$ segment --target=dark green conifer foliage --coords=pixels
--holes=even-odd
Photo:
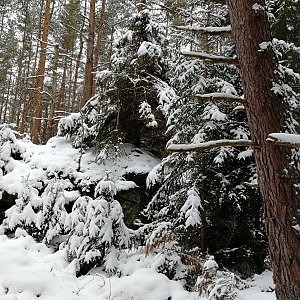
[[[163,58],[164,52],[164,39],[162,28],[156,23],[151,20],[149,11],[145,9],[132,16],[130,27],[116,43],[111,60],[111,70],[100,71],[98,75],[98,86],[99,94],[90,100],[83,108],[79,114],[74,114],[60,121],[60,134],[75,137],[74,145],[77,147],[97,145],[98,149],[103,149],[109,144],[114,144],[120,141],[131,143],[138,147],[145,148],[160,156],[165,146],[164,134],[165,130],[164,104],[159,95],[160,87],[164,82],[166,71],[166,65]]]
[[[283,40],[288,43],[293,43],[296,47],[300,47],[300,37],[299,33],[300,23],[300,13],[299,15],[300,7],[300,2],[293,0],[275,0],[271,6],[271,11],[275,17],[274,22],[272,26],[272,33],[275,38]],[[287,65],[292,68],[296,72],[300,73],[300,51],[295,51],[290,50],[283,54],[283,60],[285,60],[289,63]],[[300,90],[299,83],[297,87],[297,92]]]
[[[256,182],[256,173],[251,149],[247,148],[220,147],[213,150],[201,152],[173,153],[166,157],[156,169],[148,177],[149,185],[156,185],[160,187],[145,211],[145,215],[154,223],[169,222],[177,242],[177,249],[172,250],[178,253],[178,249],[183,253],[197,247],[204,253],[208,252],[216,255],[218,261],[229,267],[233,267],[232,260],[236,265],[241,264],[237,269],[245,275],[249,272],[262,271],[266,248],[264,225],[262,221],[262,201],[258,191],[248,186]],[[205,65],[197,59],[188,60],[180,58],[175,68],[175,72],[172,76],[171,84],[177,96],[170,99],[170,108],[168,112],[168,132],[173,136],[167,144],[181,144],[200,143],[218,140],[225,140],[250,139],[246,116],[244,112],[233,112],[241,104],[222,101],[200,101],[195,95],[210,93],[219,93],[242,96],[242,87],[236,67],[217,65]],[[193,38],[191,47],[193,51],[199,51],[228,56],[235,55],[229,40],[209,38],[209,46],[204,43],[208,40],[198,35],[185,32],[185,42],[188,46]],[[226,12],[223,7],[218,4],[210,7],[214,9],[209,23],[205,24],[205,15],[195,27],[216,26],[226,26]],[[238,260],[233,258],[238,255]]]

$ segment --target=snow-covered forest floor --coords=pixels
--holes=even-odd
[[[0,300],[23,300],[40,299],[71,300],[76,299],[93,300],[97,299],[134,300],[189,300],[200,299],[198,292],[189,292],[185,290],[181,282],[169,280],[166,276],[157,272],[158,266],[157,256],[153,253],[146,253],[145,247],[141,247],[133,251],[124,249],[124,255],[119,257],[117,269],[121,276],[111,275],[98,268],[92,269],[87,275],[76,277],[76,259],[70,262],[65,248],[61,247],[62,250],[55,251],[44,243],[38,243],[22,229],[17,226],[14,237],[8,237],[0,231]],[[147,174],[157,165],[158,160],[150,154],[127,144],[121,146],[121,153],[118,158],[107,160],[100,164],[95,162],[95,153],[92,149],[85,151],[73,148],[70,142],[64,138],[53,138],[45,145],[34,145],[29,140],[17,140],[12,132],[4,127],[1,134],[3,143],[0,158],[5,171],[0,178],[0,190],[8,194],[21,196],[28,184],[37,187],[48,180],[54,173],[63,186],[65,203],[75,201],[80,195],[79,190],[72,190],[74,182],[83,189],[88,188],[90,184],[95,184],[107,175],[114,181],[118,191],[126,190],[136,187],[135,183],[125,178],[126,174]],[[267,271],[261,275],[257,275],[242,284],[243,289],[238,291],[239,300],[275,300],[271,272]],[[7,224],[13,228],[19,222],[35,222],[35,214],[32,210],[24,209],[21,213],[13,208],[10,212],[10,220]]]
[[[130,275],[119,278],[115,276],[111,278],[106,274],[95,269],[87,275],[76,278],[71,265],[68,264],[64,250],[53,253],[45,245],[36,243],[30,236],[24,236],[20,230],[18,238],[10,239],[3,235],[0,236],[0,300],[29,300],[33,299],[52,300],[93,300],[97,299],[102,300],[110,299],[119,300],[165,300],[169,299],[176,300],[198,300],[198,293],[185,291],[179,282],[169,280],[167,277],[147,267],[148,263],[144,255],[135,255],[128,264],[123,266]],[[271,276],[271,272],[267,271],[261,275],[257,275],[252,279],[248,279],[249,288],[239,292],[239,300],[275,300],[274,292],[270,292],[273,287]]]

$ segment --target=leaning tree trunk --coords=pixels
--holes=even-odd
[[[292,152],[285,147],[272,144],[266,141],[268,134],[276,132],[285,132],[285,126],[286,108],[282,96],[272,92],[273,83],[277,81],[275,70],[278,66],[278,62],[271,50],[261,51],[260,44],[271,40],[270,29],[266,12],[264,0],[228,0],[232,29],[236,45],[244,87],[245,96],[247,101],[246,107],[252,140],[258,145],[254,152],[259,180],[259,187],[264,200],[266,224],[269,244],[270,255],[276,289],[277,300],[299,300],[300,294],[300,239],[292,227],[292,221],[299,207],[299,201],[296,197],[293,178],[293,172],[288,164]]]

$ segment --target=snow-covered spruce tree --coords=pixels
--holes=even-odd
[[[204,252],[215,253],[226,267],[233,267],[233,261],[238,270],[246,275],[249,272],[258,271],[262,268],[265,252],[257,250],[266,249],[262,216],[262,207],[261,198],[256,189],[248,188],[256,183],[256,173],[251,149],[246,147],[226,147],[220,146],[209,151],[197,152],[175,152],[162,160],[161,164],[150,173],[148,180],[149,184],[161,184],[160,188],[148,206],[145,212],[150,219],[158,224],[163,221],[170,222],[182,252],[198,247]],[[241,86],[235,67],[217,65],[211,66],[205,66],[201,60],[183,60],[177,67],[172,86],[180,97],[174,97],[168,115],[168,131],[173,135],[167,145],[179,144],[202,143],[220,140],[232,140],[249,139],[249,132],[245,113],[236,111],[242,110]],[[235,98],[236,102],[226,102],[214,101],[212,97],[219,95]],[[231,47],[224,47],[225,53],[231,51]],[[223,77],[229,72],[234,76]],[[257,253],[263,253],[260,257]],[[241,267],[237,266],[241,261]]]
[[[6,233],[13,233],[18,228],[24,229],[27,233],[33,237],[38,241],[42,241],[47,244],[51,244],[54,238],[62,234],[65,234],[64,225],[67,214],[65,207],[64,186],[54,175],[54,178],[45,181],[45,188],[41,195],[39,195],[40,186],[38,186],[27,177],[23,179],[24,190],[21,191],[16,201],[15,205],[6,211],[6,218],[3,222],[2,227]]]
[[[150,150],[156,154],[160,154],[165,145],[164,133],[165,129],[164,105],[158,96],[160,86],[159,82],[165,79],[166,69],[166,64],[163,58],[164,54],[165,41],[164,32],[161,26],[151,20],[150,10],[143,9],[132,16],[129,28],[117,42],[114,47],[111,62],[111,68],[98,73],[98,86],[99,94],[90,100],[78,114],[72,114],[59,122],[59,134],[74,138],[74,146],[80,147],[97,145],[98,149],[103,149],[109,144],[115,144],[121,140]]]
[[[129,247],[131,242],[131,232],[124,223],[122,209],[120,203],[114,199],[116,192],[116,187],[113,181],[103,179],[97,185],[95,191],[95,199],[87,196],[79,197],[74,204],[72,212],[68,216],[65,223],[66,230],[70,231],[69,237],[63,245],[67,250],[68,256],[75,266],[77,275],[83,274],[90,270],[92,267],[104,265],[104,269],[109,272],[114,273],[118,272],[118,258],[122,250]]]
[[[196,289],[199,293],[199,297],[205,297],[209,300],[238,300],[237,291],[237,286],[234,274],[229,272],[219,271],[219,267],[213,256],[210,256],[203,265],[202,275],[198,277],[196,284]]]
[[[16,200],[14,205],[5,212],[6,217],[2,223],[1,227],[6,234],[14,233],[17,228],[24,229],[30,235],[39,240],[41,225],[39,222],[37,213],[35,211],[36,208],[40,207],[41,203],[40,198],[38,195],[38,190],[29,182],[28,177],[24,177],[21,184],[25,187],[19,194]]]
[[[17,139],[13,127],[7,124],[2,124],[0,127],[0,183],[1,183],[2,177],[11,172],[17,167],[18,163],[17,161],[22,160],[26,158],[26,154],[25,149]],[[0,220],[2,221],[5,217],[5,210],[13,205],[16,195],[8,194],[5,190],[4,185],[0,184],[0,199],[1,203],[0,208]]]
[[[300,6],[299,1],[287,0],[271,0],[269,11],[274,15],[274,19],[272,20],[271,29],[273,36],[277,38],[285,41],[290,44],[292,43],[299,47],[300,45],[300,38],[297,32],[297,28],[299,28],[300,22],[300,17],[298,13]],[[299,72],[300,70],[299,56],[300,56],[299,52],[291,51],[287,51],[284,55],[283,59],[287,61],[288,67],[293,68],[294,72]],[[298,87],[297,87],[299,92],[299,85]]]
[[[22,159],[21,155],[23,154],[24,150],[20,145],[17,140],[17,139],[13,130],[9,125],[5,124],[1,125],[0,126],[0,178],[7,173],[12,171],[14,169],[15,165],[14,161],[17,160]]]

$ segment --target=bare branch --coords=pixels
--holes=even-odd
[[[226,36],[231,35],[231,26],[219,27],[215,27],[211,26],[207,27],[203,27],[185,26],[178,26],[174,25],[172,27],[178,30],[186,31],[196,33],[206,34],[213,35],[222,35]]]
[[[166,152],[180,152],[199,151],[203,151],[212,149],[220,147],[255,147],[256,145],[253,141],[244,139],[239,139],[241,140],[219,140],[200,143],[194,144],[173,144],[168,146],[166,150],[168,151]]]
[[[203,60],[207,63],[226,64],[231,64],[237,66],[239,66],[239,62],[238,59],[234,58],[227,57],[223,56],[214,55],[202,52],[198,52],[182,50],[181,53],[183,55],[187,57],[196,58]]]
[[[197,100],[208,101],[223,101],[232,102],[236,102],[240,103],[244,105],[246,104],[246,99],[245,99],[241,97],[230,94],[222,93],[210,93],[208,94],[196,94],[195,97],[199,99]]]

